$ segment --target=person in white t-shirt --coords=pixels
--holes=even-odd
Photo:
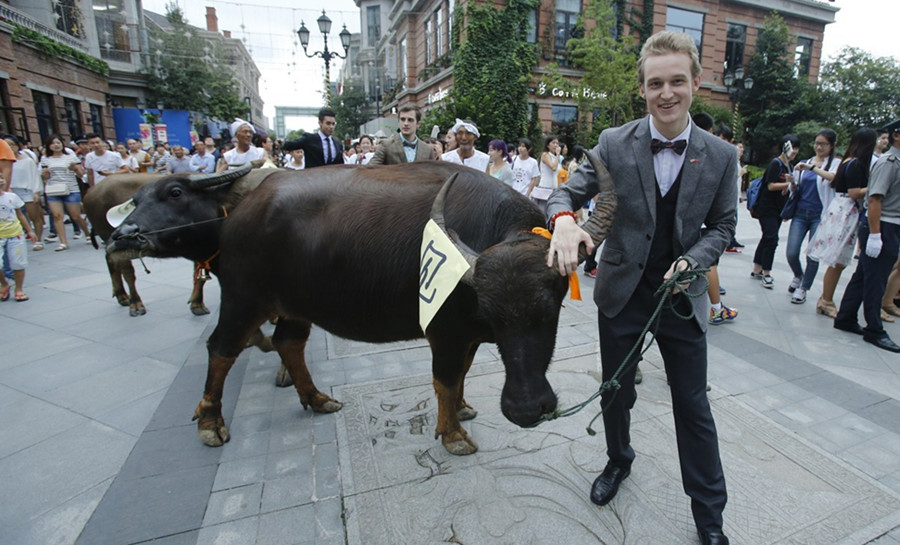
[[[99,135],[92,133],[88,135],[88,142],[92,151],[86,156],[84,166],[87,171],[89,189],[100,183],[109,175],[130,172],[128,167],[120,154],[114,151],[107,150],[102,140]]]
[[[456,123],[451,130],[455,133],[457,148],[444,154],[441,159],[444,161],[468,166],[482,172],[486,171],[487,167],[490,162],[489,156],[485,153],[475,149],[475,140],[480,137],[480,133],[473,121],[456,119]]]
[[[294,170],[300,170],[305,168],[304,151],[300,148],[296,148],[298,149],[291,150],[287,156],[288,158],[285,162],[284,168]]]
[[[236,118],[235,122],[231,124],[231,132],[237,140],[235,148],[225,153],[216,168],[217,172],[226,170],[230,168],[235,168],[248,162],[252,161],[265,159],[265,149],[252,146],[252,139],[255,131],[249,122]]]
[[[514,159],[511,167],[515,178],[513,188],[521,194],[526,195],[530,187],[537,184],[540,178],[539,166],[536,159],[530,156],[533,146],[531,142],[528,138],[519,138],[517,148],[518,154]]]

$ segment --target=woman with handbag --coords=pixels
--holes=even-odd
[[[782,220],[781,213],[788,199],[788,195],[794,184],[793,169],[791,163],[796,157],[800,143],[799,138],[793,134],[787,134],[780,141],[781,153],[770,162],[762,178],[762,183],[754,214],[760,224],[762,235],[754,256],[751,278],[760,279],[762,287],[773,290],[774,281],[770,273],[778,243],[778,234]]]
[[[806,236],[811,241],[814,237],[824,211],[833,198],[835,193],[831,183],[840,160],[835,158],[836,131],[829,129],[822,129],[815,135],[814,142],[815,156],[795,166],[795,175],[798,181],[796,190],[792,193],[788,204],[782,214],[783,219],[791,219],[786,252],[787,261],[795,275],[787,291],[792,294],[791,303],[801,304],[806,301],[806,295],[814,280],[818,269],[818,262],[807,257],[805,271],[801,264],[800,257],[803,240]],[[793,210],[788,210],[789,204],[793,204]],[[791,216],[787,218],[784,212],[788,212]]]
[[[847,149],[845,156],[838,167],[832,185],[836,193],[835,197],[827,207],[815,235],[809,244],[807,254],[809,259],[827,264],[828,268],[823,277],[823,292],[817,303],[816,309],[817,313],[833,318],[837,315],[837,308],[833,301],[834,292],[843,270],[851,261],[855,250],[862,205],[860,200],[865,198],[872,154],[874,150],[877,134],[873,129],[864,128],[856,131],[853,135]]]
[[[88,228],[82,214],[82,202],[77,179],[83,176],[84,171],[80,161],[74,153],[66,153],[62,137],[57,134],[52,134],[45,141],[46,155],[40,160],[41,175],[45,182],[45,194],[55,228],[61,244],[54,251],[63,251],[68,249],[68,245],[64,221],[64,211],[68,213],[74,223],[81,228],[83,233],[89,233]]]

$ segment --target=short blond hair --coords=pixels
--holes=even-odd
[[[693,79],[699,77],[702,70],[699,57],[699,53],[692,37],[684,32],[661,31],[650,37],[642,47],[637,66],[639,82],[644,84],[644,65],[647,58],[653,56],[659,56],[674,53],[682,53],[688,55],[691,61],[691,70]]]

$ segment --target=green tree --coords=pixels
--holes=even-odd
[[[776,11],[766,18],[757,40],[757,49],[750,62],[748,72],[754,79],[753,88],[745,93],[740,108],[747,133],[744,140],[749,143],[758,161],[764,161],[772,156],[779,140],[783,135],[791,131],[798,122],[814,118],[814,111],[806,99],[809,95],[809,85],[795,76],[790,32],[783,19]]]
[[[573,67],[583,71],[581,78],[574,81],[564,76],[555,62],[547,67],[548,73],[542,80],[543,84],[563,91],[567,97],[572,97],[579,110],[579,118],[575,135],[576,143],[592,146],[600,132],[605,128],[632,120],[641,113],[635,110],[634,96],[638,94],[636,59],[632,37],[624,36],[620,42],[614,38],[613,31],[618,24],[612,4],[613,0],[590,0],[577,24],[585,31],[567,41],[567,48]],[[588,112],[593,113],[592,123],[588,123]]]
[[[192,110],[220,119],[229,120],[238,116],[247,117],[249,107],[239,96],[231,72],[221,60],[221,51],[211,43],[198,36],[195,29],[189,26],[176,4],[168,4],[166,17],[173,28],[169,31],[151,30],[151,65],[147,70],[149,103],[162,103],[168,109]]]
[[[900,104],[897,93],[897,76],[900,71],[900,64],[896,59],[889,57],[875,57],[859,48],[845,47],[835,57],[824,64],[820,76],[821,104],[827,104],[828,121],[834,124],[834,129],[849,135],[860,127],[877,127],[900,117]]]
[[[505,7],[499,9],[490,4],[478,5],[474,2],[466,3],[462,18],[459,10],[454,15],[454,50],[453,69],[454,87],[443,106],[432,110],[422,124],[423,130],[437,124],[444,128],[455,118],[467,118],[475,121],[480,130],[479,147],[485,148],[488,141],[495,138],[510,140],[529,133],[530,110],[527,98],[532,71],[537,61],[537,54],[534,46],[523,39],[530,10],[538,6],[537,0],[508,0]],[[459,21],[465,19],[465,40],[460,40]]]
[[[358,81],[352,80],[343,87],[341,95],[332,96],[332,107],[336,114],[337,126],[334,132],[342,139],[352,139],[358,137],[360,132],[359,127],[371,119],[371,103],[366,95],[365,91]]]

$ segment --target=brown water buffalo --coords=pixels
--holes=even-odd
[[[84,201],[85,212],[92,225],[91,239],[95,248],[99,247],[95,236],[107,242],[114,229],[107,221],[106,214],[110,209],[131,199],[138,189],[151,182],[164,178],[164,174],[135,173],[108,176],[101,184],[95,185],[86,195]],[[131,259],[140,257],[139,253],[118,252],[105,254],[113,289],[113,296],[122,306],[128,306],[131,317],[145,315],[147,310],[136,289],[136,274]],[[188,301],[192,313],[199,316],[210,313],[203,301],[203,286],[207,278],[206,271],[210,270],[218,251],[218,227],[203,232],[207,237],[206,241],[196,240],[192,246],[196,251],[190,253],[199,257],[195,260],[198,266],[194,279],[192,292]],[[273,171],[269,169],[258,169],[248,173],[232,171],[228,174],[235,183],[231,184],[230,194],[218,211],[223,216],[242,199],[245,194],[254,188]],[[191,179],[202,180],[209,176],[195,175]],[[221,175],[210,175],[221,181]]]
[[[231,438],[220,409],[225,377],[250,336],[272,315],[280,316],[272,341],[294,381],[302,405],[320,413],[337,411],[343,405],[317,389],[306,366],[304,350],[313,323],[343,338],[379,343],[426,337],[432,349],[434,386],[439,403],[436,431],[448,451],[459,456],[477,451],[477,446],[459,422],[476,415],[463,398],[463,383],[480,343],[497,343],[506,372],[501,398],[501,411],[512,423],[528,427],[556,408],[557,399],[545,376],[554,349],[561,303],[567,289],[567,280],[545,265],[550,241],[529,231],[546,223],[542,213],[531,201],[482,172],[452,164],[435,162],[361,168],[338,166],[273,174],[238,205],[222,224],[218,276],[222,291],[219,321],[208,342],[209,364],[204,395],[194,414],[202,442],[218,447]],[[110,253],[126,247],[164,256],[171,252],[172,233],[159,231],[161,226],[201,221],[216,213],[217,194],[228,188],[194,184],[176,175],[141,188],[134,197],[137,208],[111,236]],[[419,324],[420,249],[424,225],[432,216],[450,232],[474,265],[423,332]],[[590,157],[599,177],[601,200],[586,227],[598,245],[608,231],[617,202],[611,179],[598,159]]]

